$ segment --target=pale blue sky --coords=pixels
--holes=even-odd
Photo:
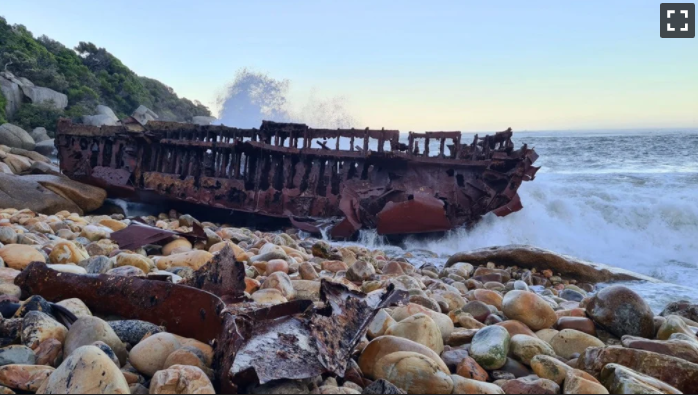
[[[659,1],[404,1],[186,1],[124,0],[116,1],[72,0],[66,1],[0,0],[0,13],[11,23],[22,23],[37,35],[45,34],[73,48],[80,41],[90,41],[109,50],[137,73],[163,81],[183,96],[212,105],[223,86],[234,78],[236,70],[246,67],[291,80],[294,97],[302,98],[313,88],[320,96],[345,96],[350,109],[363,126],[398,128],[402,130],[432,130],[555,129],[698,127],[698,39],[660,39],[659,34]]]

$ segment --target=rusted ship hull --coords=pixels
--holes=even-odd
[[[323,224],[332,224],[329,234],[336,238],[349,238],[362,228],[376,228],[380,234],[393,235],[444,231],[475,222],[489,211],[501,216],[522,209],[517,191],[522,182],[533,179],[538,168],[533,166],[538,154],[525,146],[517,150],[513,147],[510,130],[482,138],[476,136],[472,144],[462,144],[460,132],[409,133],[409,144],[400,143],[398,130],[335,130],[311,129],[305,125],[264,122],[260,129],[243,129],[152,121],[145,125],[104,126],[100,128],[74,124],[67,120],[60,120],[56,140],[61,169],[70,178],[106,188],[113,195],[127,197],[143,192],[154,193],[164,198],[278,218],[288,218],[298,228],[316,233]],[[439,141],[439,152],[429,152],[432,141]],[[348,142],[350,149],[341,150]]]

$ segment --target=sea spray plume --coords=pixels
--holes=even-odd
[[[298,112],[292,111],[292,117],[293,121],[307,124],[317,128],[346,128],[357,127],[358,123],[357,119],[348,111],[347,107],[348,99],[345,97],[339,96],[327,98],[319,98],[316,91],[313,88],[306,103]]]
[[[287,109],[287,96],[290,84],[290,80],[276,80],[263,73],[251,71],[245,68],[237,72],[235,80],[226,88],[225,93],[218,98],[218,104],[221,109],[218,123],[230,126],[246,128],[255,128],[261,125],[262,120],[285,121],[290,121],[290,116]]]
[[[260,127],[262,120],[304,123],[316,128],[346,128],[357,127],[358,121],[347,109],[348,100],[344,97],[339,96],[327,98],[320,98],[316,91],[312,90],[304,104],[300,106],[295,105],[289,101],[290,81],[286,79],[282,80],[275,79],[263,73],[249,70],[245,68],[237,72],[235,80],[226,88],[224,93],[218,98],[218,105],[221,110],[218,123],[230,126],[246,128]]]

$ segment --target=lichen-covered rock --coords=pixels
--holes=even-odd
[[[68,331],[66,327],[59,323],[47,314],[39,311],[30,311],[23,319],[21,338],[22,344],[34,350],[38,347],[41,342],[52,338],[63,342],[67,335]]]
[[[511,353],[520,361],[526,365],[530,366],[533,358],[538,355],[555,356],[556,354],[552,346],[536,337],[534,337],[523,335],[516,335],[511,338]]]
[[[63,393],[68,394],[85,394],[89,393],[108,394],[130,394],[129,386],[120,370],[105,353],[95,346],[85,346],[77,349],[56,369],[44,383],[38,393],[49,394]]]
[[[578,367],[593,375],[598,376],[607,364],[617,364],[622,365],[637,372],[657,379],[685,393],[696,393],[698,389],[698,365],[676,358],[647,351],[615,347],[608,347],[604,348],[590,348],[579,358]]]
[[[609,364],[605,366],[600,375],[601,380],[608,389],[614,394],[649,394],[653,393],[660,394],[681,394],[682,392],[675,388],[661,381],[649,376],[641,374],[619,364]]]
[[[509,351],[511,338],[507,330],[498,326],[490,326],[483,329],[479,330],[473,339],[470,353],[472,358],[476,360],[480,366],[487,370],[496,370],[502,367],[506,362]]]

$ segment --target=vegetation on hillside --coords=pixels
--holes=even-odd
[[[64,113],[60,112],[56,114],[45,107],[25,104],[12,121],[24,126],[51,121],[58,116],[66,116],[76,118],[94,113],[96,105],[101,104],[109,106],[120,118],[129,115],[140,105],[144,105],[159,115],[162,120],[187,121],[197,115],[210,115],[209,110],[202,104],[178,97],[173,89],[156,80],[139,76],[132,71],[105,49],[88,42],[82,42],[74,49],[67,48],[62,44],[45,36],[36,38],[22,25],[10,25],[4,18],[0,17],[0,71],[4,69],[11,72],[18,77],[25,77],[36,85],[50,88],[68,96],[69,106]],[[4,113],[0,113],[1,120]]]

